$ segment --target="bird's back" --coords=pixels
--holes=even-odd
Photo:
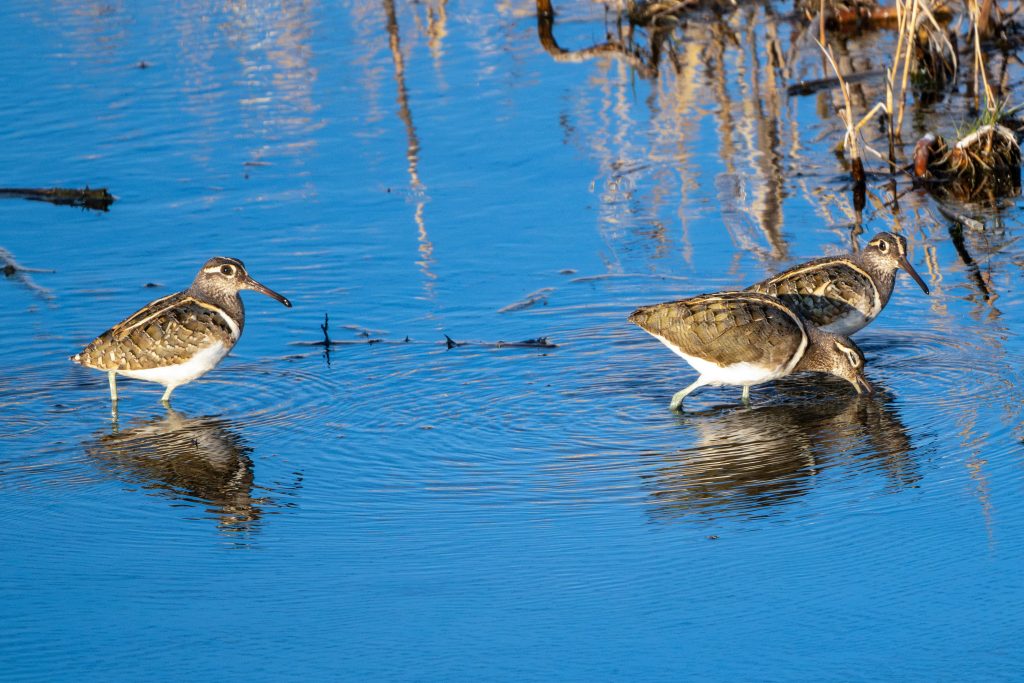
[[[663,341],[678,353],[703,359],[723,367],[743,363],[766,367],[787,367],[806,349],[807,337],[802,322],[796,314],[778,301],[764,294],[747,292],[728,292],[701,296],[639,308],[630,315],[629,320]]]
[[[860,329],[874,318],[882,308],[883,302],[877,287],[868,272],[846,257],[826,257],[805,263],[771,277],[750,287],[748,291],[764,293],[776,297],[813,324],[828,331],[847,334]]]
[[[180,292],[153,302],[102,334],[78,354],[72,357],[73,361],[94,369],[127,371],[152,369],[185,363],[202,350],[218,343],[229,349],[237,340],[240,331],[237,325],[218,307],[200,300],[186,292]]]

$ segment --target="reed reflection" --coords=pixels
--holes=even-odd
[[[652,501],[651,517],[661,520],[694,516],[712,519],[729,516],[759,518],[778,513],[780,507],[809,493],[817,483],[817,475],[830,466],[843,465],[859,472],[876,471],[884,474],[889,489],[896,490],[911,486],[921,478],[912,456],[912,442],[899,416],[885,394],[824,403],[809,396],[779,404],[741,409],[732,406],[679,416],[680,425],[696,439],[692,446],[658,456],[662,462],[647,478]]]
[[[397,91],[398,115],[406,130],[407,144],[406,155],[408,163],[407,168],[410,179],[410,190],[417,199],[414,219],[417,229],[418,250],[421,258],[416,262],[425,278],[424,289],[428,298],[433,298],[436,276],[431,269],[434,261],[434,246],[429,236],[424,216],[426,187],[419,177],[418,169],[420,149],[420,143],[413,120],[406,81],[405,60],[402,49],[397,14],[393,0],[384,0],[383,4],[385,12],[390,51],[394,69],[394,77]],[[438,55],[440,51],[440,42],[432,44],[437,46]],[[432,20],[429,26],[437,27],[436,21]],[[438,30],[443,35],[443,22]]]
[[[621,59],[635,70],[643,78],[653,78],[657,76],[662,35],[652,38],[650,51],[632,42],[632,31],[628,30],[624,36],[621,18],[617,21],[619,37],[608,36],[605,42],[579,49],[570,50],[560,46],[554,35],[555,12],[550,0],[536,0],[538,38],[542,47],[558,62],[579,63],[599,57],[611,56]]]
[[[604,179],[600,213],[600,229],[610,243],[638,237],[653,238],[656,258],[672,252],[665,213],[679,196],[675,212],[683,227],[682,242],[688,243],[687,216],[702,211],[700,186],[708,184],[708,124],[717,128],[722,169],[713,180],[723,211],[723,221],[734,243],[757,259],[775,264],[789,258],[783,211],[789,166],[804,146],[781,85],[791,67],[781,43],[790,21],[762,4],[742,6],[714,3],[636,3],[626,8],[606,6],[604,42],[576,49],[564,48],[557,40],[557,14],[548,0],[536,0],[539,45],[558,63],[574,63],[597,60],[597,66],[586,74],[596,98],[583,94],[564,118],[582,122],[574,131],[593,130],[579,141],[601,163]],[[646,112],[635,106],[635,77],[653,81]],[[651,127],[651,136],[637,136],[634,131]],[[634,174],[627,185],[621,181],[626,173]],[[682,245],[682,251],[689,260],[689,244]]]
[[[100,435],[85,444],[85,454],[103,470],[124,481],[139,485],[148,492],[177,501],[184,501],[204,506],[218,521],[218,525],[223,531],[242,532],[254,529],[264,513],[260,506],[269,503],[267,499],[253,497],[254,481],[253,462],[249,456],[252,450],[230,422],[214,416],[188,417],[172,409],[164,416],[150,419],[122,430],[116,421],[110,431]]]

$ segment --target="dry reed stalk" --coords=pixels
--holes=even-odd
[[[902,71],[900,81],[898,114],[893,134],[896,139],[900,137],[906,102],[906,92],[908,81],[912,50],[914,28],[917,24],[917,18],[920,4],[919,0],[896,0],[898,16],[898,37],[896,51],[894,56],[893,69],[894,73],[898,72],[902,63]],[[910,4],[910,14],[908,19],[907,11]]]
[[[826,41],[825,34],[825,0],[820,0],[818,17],[819,23],[819,44],[824,45]]]
[[[988,21],[990,8],[987,2],[984,15],[977,0],[967,0],[968,12],[971,20],[972,30],[974,61],[973,73],[975,86],[979,81],[979,75],[985,94],[987,111],[995,111],[999,108],[987,78],[981,44],[982,25],[989,31]],[[980,108],[977,92],[979,88],[975,87],[975,108]]]
[[[918,47],[922,53],[937,55],[930,61],[942,65],[944,56],[948,53],[950,65],[940,67],[942,76],[949,77],[956,76],[957,52],[938,20],[935,11],[927,0],[896,0],[897,27],[898,35],[892,70],[893,75],[900,73],[899,103],[895,126],[892,126],[890,135],[898,139],[901,133],[906,106],[906,91],[910,80],[911,68],[918,59],[914,53]],[[895,79],[890,77],[894,89]],[[890,112],[894,103],[889,102]]]
[[[838,79],[844,103],[844,107],[838,113],[846,128],[843,144],[843,148],[848,150],[851,158],[851,174],[855,183],[855,193],[859,190],[862,194],[866,178],[861,153],[859,137],[861,129],[881,110],[887,113],[886,104],[879,102],[863,117],[855,123],[849,86],[839,68],[831,48],[817,43],[827,59]],[[867,149],[879,156],[875,151],[865,145]]]

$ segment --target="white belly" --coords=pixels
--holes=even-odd
[[[154,382],[170,387],[175,387],[192,381],[201,376],[216,366],[229,352],[230,348],[218,342],[200,351],[187,361],[183,363],[163,367],[140,370],[119,370],[118,374],[131,378]]]
[[[786,366],[779,366],[770,368],[755,364],[743,362],[722,366],[702,358],[685,354],[661,336],[653,335],[675,353],[686,361],[705,379],[705,383],[712,386],[733,385],[754,385],[770,381],[790,374],[791,368]]]
[[[679,353],[707,382],[706,383],[713,386],[732,385],[754,385],[774,380],[787,374],[784,368],[770,368],[750,363],[738,363],[725,366],[721,366],[703,359]]]

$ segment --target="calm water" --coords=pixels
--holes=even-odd
[[[108,212],[3,199],[0,245],[24,266],[55,271],[2,279],[0,394],[0,678],[12,680],[249,679],[680,679],[1016,678],[1024,664],[1024,478],[1022,400],[1024,225],[1015,197],[996,205],[942,203],[900,179],[898,209],[882,175],[871,180],[867,206],[858,217],[843,166],[831,152],[841,133],[832,91],[786,97],[788,83],[822,77],[820,56],[787,5],[761,4],[679,27],[658,73],[613,57],[574,61],[558,51],[601,43],[616,24],[601,4],[565,0],[549,37],[539,32],[533,2],[124,3],[0,2],[0,184],[13,187],[108,187],[118,199]],[[739,389],[702,389],[677,416],[666,405],[694,372],[624,318],[636,305],[748,284],[793,262],[843,250],[882,229],[902,232],[933,294],[926,298],[905,275],[880,319],[858,336],[879,395],[857,399],[843,381],[806,375],[753,389],[750,409],[739,405]],[[250,293],[245,335],[218,370],[176,392],[173,413],[159,406],[160,386],[123,380],[119,420],[111,423],[105,376],[70,364],[66,356],[147,301],[185,287],[204,260],[217,253],[242,258],[254,276],[292,299],[292,310]],[[949,135],[968,107],[964,85],[937,104],[910,108],[907,140],[930,128]],[[893,36],[882,31],[834,41],[842,61],[864,72],[882,67]],[[445,347],[444,337],[475,343],[547,338],[558,348]],[[882,98],[877,78],[855,86],[858,107]],[[328,357],[315,345],[326,314],[337,345]],[[1010,61],[1002,84],[1020,97],[1021,69]]]

